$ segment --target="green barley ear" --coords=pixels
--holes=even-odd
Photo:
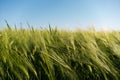
[[[6,24],[8,29],[11,30],[11,28],[6,19],[5,22]]]
[[[50,34],[52,31],[52,29],[49,23],[49,28]]]
[[[30,30],[31,26],[30,25],[27,21],[27,25]]]
[[[33,27],[32,25],[31,28],[32,32],[36,32],[35,31]]]

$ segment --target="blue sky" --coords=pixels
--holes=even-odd
[[[7,20],[9,24],[13,26],[15,23],[19,28],[22,24],[22,27],[26,27],[26,24],[27,22],[35,28],[44,27],[48,27],[49,24],[51,24],[51,26],[56,26],[61,29],[76,29],[80,28],[84,29],[89,27],[93,25],[98,29],[104,28],[105,29],[120,29],[120,0],[0,0],[0,27],[4,27],[6,25],[4,21],[5,19]]]

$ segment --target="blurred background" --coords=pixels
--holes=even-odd
[[[39,28],[38,29],[41,27],[45,28],[48,27],[49,23],[52,27],[56,27],[59,29],[66,29],[75,30],[80,28],[81,29],[87,29],[90,27],[94,27],[98,30],[104,29],[105,30],[120,30],[120,0],[0,0],[0,28],[2,28],[6,27],[5,19],[13,28],[15,24],[17,27],[18,28],[22,27],[23,28],[28,28],[28,23],[35,28]]]

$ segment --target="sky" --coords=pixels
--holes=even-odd
[[[120,30],[120,0],[0,0],[0,28],[2,28],[6,27],[6,26],[5,20],[12,26],[16,25],[18,28],[21,27],[25,28],[28,27],[27,24],[28,23],[35,28],[46,27],[48,27],[49,23],[52,27],[56,27],[59,29],[72,29],[70,30],[79,29],[86,29],[90,27],[94,27],[97,29],[105,29]]]

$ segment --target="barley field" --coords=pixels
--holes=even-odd
[[[0,30],[0,80],[120,80],[120,32],[118,31],[109,31],[111,32],[105,31],[85,30],[68,31],[66,30],[57,30],[59,29],[49,27],[49,29],[41,29],[39,30],[31,28],[29,29],[11,29],[8,25],[7,29]]]

